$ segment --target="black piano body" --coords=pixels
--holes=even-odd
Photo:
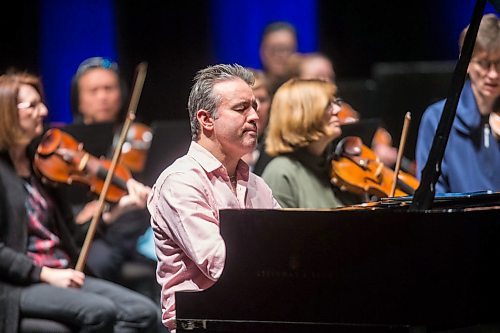
[[[405,208],[383,209],[353,209],[328,211],[292,210],[221,210],[221,233],[226,243],[227,255],[224,273],[213,287],[201,292],[177,292],[176,299],[178,332],[396,332],[422,328],[436,330],[500,322],[500,195],[489,196],[489,203],[468,208],[451,208],[422,212],[409,212]]]

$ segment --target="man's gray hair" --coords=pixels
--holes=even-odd
[[[214,85],[219,82],[232,80],[240,78],[250,86],[254,85],[254,76],[252,72],[237,64],[218,64],[199,70],[194,78],[194,83],[191,90],[188,102],[188,110],[190,118],[191,132],[193,141],[198,141],[200,137],[200,125],[196,116],[197,112],[202,109],[208,111],[213,118],[216,118],[216,113],[217,107],[220,101],[220,96],[215,95],[213,92]]]
[[[476,39],[473,54],[484,51],[489,52],[497,52],[500,48],[500,19],[496,14],[492,13],[488,13],[483,16],[481,20]],[[459,46],[461,51],[465,40],[465,36],[468,30],[469,26],[468,26],[462,30],[459,39]]]

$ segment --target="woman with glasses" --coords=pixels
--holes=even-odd
[[[500,22],[496,14],[485,14],[481,21],[471,59],[467,69],[468,79],[464,85],[442,163],[442,173],[436,184],[436,193],[482,191],[487,190],[500,191],[500,143],[493,130],[497,128],[495,121],[496,117],[495,106],[498,102],[500,95]],[[438,125],[445,102],[442,100],[428,107],[421,120],[416,148],[417,176],[420,177],[428,157],[436,129]],[[460,34],[459,44],[462,49],[468,26]]]
[[[115,284],[89,276],[72,268],[77,255],[79,230],[73,220],[71,210],[62,197],[58,196],[53,189],[44,185],[34,174],[31,163],[30,143],[43,132],[43,121],[49,112],[43,102],[41,82],[36,76],[25,74],[0,75],[0,309],[0,332],[17,332],[20,319],[25,318],[47,319],[65,324],[73,330],[89,332],[110,332],[114,331],[147,332],[156,327],[158,311],[154,303],[145,297]],[[141,201],[140,194],[134,190],[126,196],[129,202]]]
[[[304,79],[320,79],[335,83],[335,71],[332,61],[324,54],[317,52],[300,55],[297,66],[297,76]],[[381,162],[386,166],[390,168],[394,168],[397,158],[397,149],[392,146],[393,142],[391,134],[383,127],[380,125],[375,133],[371,143],[371,147]],[[339,116],[341,119],[341,125],[351,124],[360,121],[360,114],[348,104],[344,103]],[[403,157],[401,169],[415,175],[414,164],[415,163]],[[370,144],[370,141],[364,144]]]
[[[262,177],[271,188],[274,196],[283,208],[335,208],[358,201],[352,194],[341,191],[330,183],[330,166],[327,157],[327,149],[332,141],[341,135],[340,122],[338,116],[340,109],[340,100],[335,98],[336,86],[332,83],[321,80],[308,80],[295,78],[286,82],[277,90],[272,102],[266,144],[266,150],[269,155],[275,156],[264,170]]]

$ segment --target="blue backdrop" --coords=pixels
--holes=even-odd
[[[53,0],[40,2],[40,42],[41,72],[45,87],[47,100],[50,111],[49,121],[70,122],[72,118],[70,110],[69,95],[71,78],[80,62],[89,56],[104,56],[119,61],[117,51],[117,24],[115,2],[111,0]],[[262,32],[267,24],[274,21],[287,21],[297,28],[300,52],[309,52],[318,50],[318,35],[320,31],[318,16],[318,0],[295,0],[292,5],[289,0],[210,0],[210,22],[209,27],[213,57],[215,62],[232,63],[236,62],[246,66],[260,68],[258,49]],[[456,59],[458,52],[457,37],[462,28],[469,23],[475,0],[463,0],[458,3],[453,0],[443,0],[437,2],[426,23],[435,27],[435,37],[443,48],[441,53]],[[486,12],[494,12],[492,6],[488,4]],[[196,24],[195,20],[184,24]]]
[[[40,18],[41,72],[46,94],[46,99],[50,112],[48,121],[57,122],[71,122],[72,118],[70,108],[70,85],[71,79],[81,61],[92,56],[104,56],[113,59],[117,58],[116,45],[116,28],[114,2],[110,0],[52,0],[50,1],[40,1]]]

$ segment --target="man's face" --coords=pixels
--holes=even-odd
[[[287,30],[279,30],[271,33],[266,36],[262,43],[260,53],[261,51],[261,60],[266,71],[272,75],[280,77],[284,76],[288,74],[288,61],[291,55],[295,53],[297,48],[297,42],[294,34]]]
[[[259,118],[257,111],[257,101],[250,86],[241,79],[233,79],[235,80],[223,81],[215,84],[213,90],[214,94],[220,97],[220,101],[217,107],[216,116],[214,123],[214,132],[216,139],[220,145],[223,152],[227,155],[238,159],[242,156],[254,150],[257,142],[257,122]]]
[[[86,124],[105,122],[112,122],[116,121],[121,107],[121,95],[118,76],[115,72],[101,68],[96,68],[90,70],[81,76],[78,82],[79,96],[79,110],[83,117]]]
[[[479,52],[472,57],[468,69],[468,73],[470,77],[472,86],[475,93],[477,95],[481,98],[488,100],[493,101],[500,96],[500,51],[488,53],[486,52]]]

